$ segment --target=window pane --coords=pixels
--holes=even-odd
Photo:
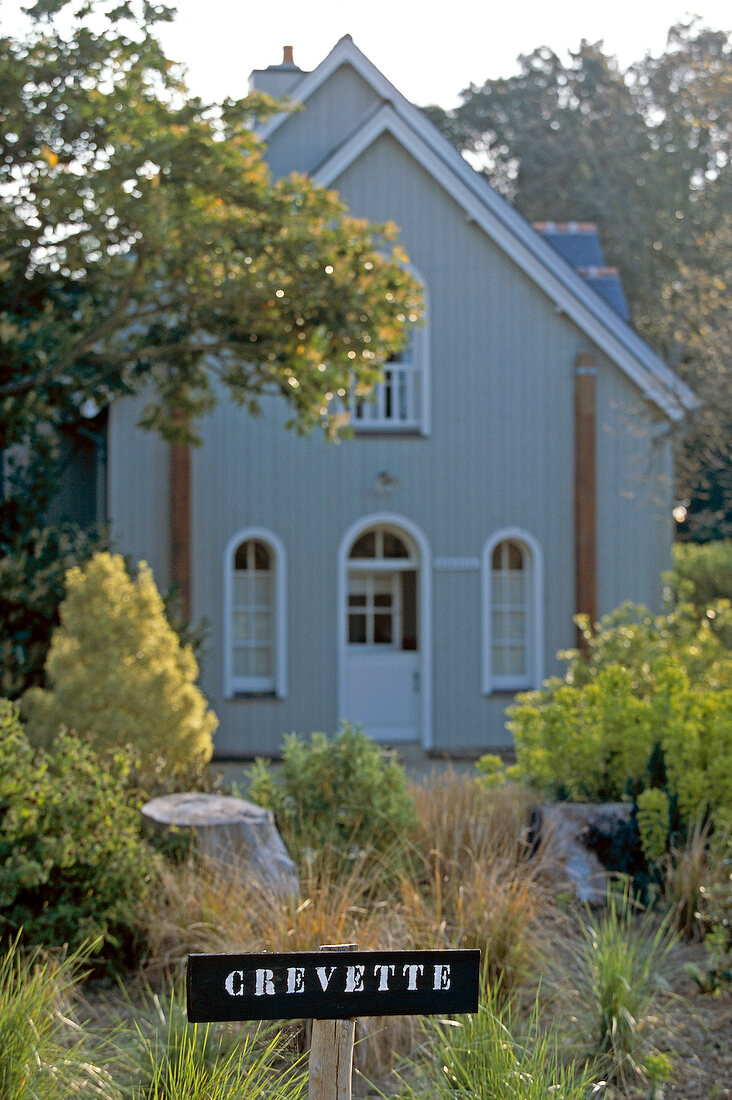
[[[502,646],[494,646],[492,652],[492,666],[494,675],[499,676],[505,675],[504,650]]]
[[[493,610],[491,618],[491,627],[493,640],[497,642],[505,640],[505,625],[503,612]]]
[[[254,541],[254,562],[256,570],[270,570],[270,552],[263,542],[258,541]]]
[[[409,570],[401,573],[402,619],[402,633],[401,646],[402,650],[416,651],[418,647],[417,636],[417,572]]]
[[[257,647],[252,650],[254,661],[254,675],[258,677],[270,677],[272,673],[272,668],[271,651],[269,647]]]
[[[375,607],[384,608],[390,608],[392,604],[392,595],[390,591],[385,593],[376,593],[374,597],[374,603]]]
[[[383,558],[409,558],[409,551],[401,539],[391,532],[383,531]]]
[[[497,605],[501,605],[505,602],[506,591],[504,583],[504,576],[500,573],[493,573],[491,584],[492,596],[492,602]]]
[[[272,577],[267,574],[256,574],[252,576],[252,602],[258,606],[270,606],[272,599]]]
[[[523,647],[511,646],[505,650],[506,657],[507,673],[513,675],[520,675],[524,673],[525,669],[525,652]]]
[[[525,580],[523,575],[510,574],[506,578],[505,602],[512,605],[518,605],[523,606],[525,601]]]
[[[249,606],[253,601],[253,588],[252,583],[253,575],[250,573],[237,572],[234,577],[234,603],[238,606]]]
[[[248,647],[240,647],[234,649],[233,658],[233,667],[234,675],[238,677],[249,677],[253,675],[253,663],[252,650]]]
[[[351,558],[374,558],[376,550],[375,531],[368,531],[357,540],[352,549],[350,555]]]
[[[366,596],[361,594],[349,594],[349,607],[366,607]]]
[[[379,614],[374,616],[374,643],[388,645],[392,644],[392,616],[389,614]]]
[[[523,567],[523,557],[521,549],[515,542],[508,542],[508,568],[512,570],[521,570]]]
[[[366,616],[362,614],[350,614],[348,618],[349,636],[349,644],[366,644]]]
[[[523,641],[524,635],[524,614],[520,611],[512,611],[507,614],[507,618],[508,638],[513,641]]]

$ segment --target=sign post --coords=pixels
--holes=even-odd
[[[394,951],[359,952],[355,945],[321,947],[321,952],[189,955],[187,975],[188,1019],[192,1022],[305,1019],[313,1020],[310,1062],[310,1100],[350,1100],[355,1017],[362,1016],[397,1015],[445,1015],[474,1012],[478,1008],[480,952],[476,950]]]

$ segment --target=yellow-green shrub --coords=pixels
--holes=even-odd
[[[23,696],[23,710],[33,742],[50,745],[61,726],[70,727],[100,750],[112,750],[130,744],[139,758],[143,784],[156,785],[168,775],[181,780],[212,757],[212,734],[218,722],[195,683],[199,669],[191,649],[183,645],[165,618],[163,603],[147,565],[141,562],[136,578],[130,578],[121,555],[97,553],[84,568],[71,568],[66,577],[66,597],[60,608],[60,624],[53,636],[45,669],[48,689],[33,688]]]
[[[510,712],[519,772],[526,781],[553,797],[598,801],[637,798],[648,788],[663,788],[671,803],[671,821],[684,832],[698,819],[710,814],[717,825],[728,824],[732,815],[732,688],[717,690],[693,683],[682,662],[668,654],[653,661],[639,678],[635,670],[612,663],[593,672],[591,678],[579,683],[551,682],[541,691],[525,694]]]

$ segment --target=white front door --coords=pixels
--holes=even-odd
[[[361,726],[374,739],[392,742],[416,741],[420,739],[421,671],[418,637],[418,565],[416,552],[405,534],[383,526],[370,529],[354,541],[347,564],[345,651],[342,664],[342,718]]]

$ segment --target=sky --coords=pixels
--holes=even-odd
[[[458,102],[459,92],[470,83],[517,72],[517,56],[547,44],[563,57],[583,39],[602,41],[624,66],[650,52],[663,52],[669,27],[692,11],[714,29],[732,30],[732,5],[729,0],[616,0],[593,5],[584,0],[449,0],[448,4],[427,0],[213,0],[177,0],[178,18],[163,36],[169,56],[186,63],[192,90],[208,100],[245,94],[250,70],[281,62],[283,45],[293,45],[295,62],[306,71],[315,67],[343,34],[350,33],[356,44],[408,99],[420,105],[434,102],[448,108]]]
[[[210,101],[245,95],[251,70],[281,62],[283,45],[293,45],[295,62],[306,71],[315,67],[343,34],[350,33],[356,44],[405,96],[418,105],[454,106],[466,85],[517,72],[517,56],[547,44],[563,58],[584,39],[604,42],[606,51],[617,56],[623,68],[649,52],[657,54],[663,51],[669,26],[693,13],[714,29],[732,30],[732,5],[729,0],[615,0],[602,4],[590,4],[585,0],[454,0],[439,4],[425,0],[177,0],[178,16],[173,24],[162,28],[161,35],[168,56],[186,66],[191,91]],[[0,0],[0,23],[3,33],[17,34],[21,24],[16,14],[25,0]]]

